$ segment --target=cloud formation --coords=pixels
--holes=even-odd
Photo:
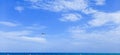
[[[119,11],[117,12],[110,13],[100,12],[95,12],[92,16],[92,17],[95,18],[88,23],[92,26],[102,26],[106,24],[113,23],[119,25],[120,21],[119,16],[120,18],[120,12]]]
[[[28,2],[31,2],[31,5],[33,8],[38,8],[38,9],[46,9],[46,10],[50,10],[50,11],[56,11],[56,12],[59,12],[59,11],[68,11],[68,10],[83,10],[83,9],[86,9],[88,6],[86,2],[87,0],[70,0],[69,2],[68,0],[60,0],[59,2],[58,0],[51,0],[51,1],[46,1],[46,0],[45,1],[44,0],[35,0],[35,1],[34,0],[33,1],[32,0],[27,0]],[[26,1],[26,0],[25,0]],[[43,3],[44,2],[44,3]],[[79,5],[79,6],[78,6]]]
[[[45,28],[44,26],[43,28],[43,25],[34,24],[30,26],[31,25],[27,26],[26,24],[26,26],[22,24],[18,25],[18,23],[16,23],[8,21],[0,21],[0,26],[3,27],[5,26],[6,27],[2,29],[4,30],[0,30],[0,52],[35,52],[33,51],[37,52],[37,49],[39,51],[43,51],[40,49],[44,49],[44,45],[49,41],[47,39],[44,34],[44,37],[40,32],[41,30]],[[36,30],[39,30],[39,32],[38,34]]]
[[[105,1],[107,0],[93,0],[94,2],[87,0],[23,0],[28,3],[27,6],[33,9],[41,9],[50,11],[58,13],[62,14],[61,15],[61,17],[59,19],[60,21],[65,22],[79,22],[82,18],[85,22],[84,24],[80,22],[81,23],[78,23],[74,26],[70,25],[72,26],[68,27],[67,33],[62,32],[66,35],[65,36],[69,36],[66,39],[68,40],[59,40],[59,38],[53,39],[55,38],[48,37],[51,39],[49,39],[50,41],[47,47],[49,48],[45,48],[45,49],[49,49],[50,48],[54,51],[56,50],[52,48],[56,48],[57,50],[61,50],[61,48],[58,48],[65,44],[65,48],[69,50],[76,50],[80,49],[84,50],[85,48],[98,49],[102,49],[101,51],[108,48],[109,50],[109,48],[114,51],[117,49],[119,52],[118,45],[120,45],[119,41],[120,39],[120,23],[120,18],[119,20],[120,15],[120,11],[112,12],[104,12],[100,10],[94,9],[95,8],[91,6],[105,5]],[[39,34],[30,36],[32,35],[30,34],[35,34],[30,32],[32,31],[28,31],[29,30],[33,29],[37,26],[31,26],[33,27],[28,27],[27,31],[11,31],[7,32],[3,31],[0,32],[1,34],[1,36],[6,36],[1,38],[16,39],[23,41],[33,42],[44,43],[47,41],[46,38],[39,36]],[[25,10],[21,7],[17,7],[16,9],[21,12],[23,10]],[[110,48],[114,46],[109,46],[112,44],[115,44],[113,45],[118,47]],[[4,22],[0,24],[8,25],[8,26],[10,25],[4,23]],[[84,18],[84,16],[89,16],[88,18]],[[66,43],[63,42],[67,42],[68,45],[66,45]],[[63,36],[58,36],[62,38]],[[109,27],[110,27],[110,29],[106,28]],[[101,28],[104,28],[102,31]],[[63,47],[62,50],[65,50]],[[93,3],[95,4],[90,4]],[[52,40],[54,39],[55,41]],[[75,47],[70,47],[73,46]],[[49,45],[50,47],[48,47]],[[112,27],[113,26],[115,27]],[[14,35],[14,38],[13,37]],[[51,42],[53,43],[50,43]]]
[[[113,34],[114,30],[113,32],[114,29],[116,29],[114,28],[107,31],[113,31],[111,32],[113,33],[109,32],[105,32],[108,30],[103,30],[105,31],[103,36],[102,33],[103,35],[102,31],[101,31],[97,33],[96,34],[93,29],[93,32],[94,33],[90,33],[88,32],[87,34],[88,29],[92,29],[93,28],[105,26],[108,27],[105,25],[110,25],[117,26],[116,28],[120,29],[118,28],[120,24],[119,25],[120,21],[120,18],[119,20],[120,14],[120,12],[119,11],[113,12],[110,13],[101,11],[96,9],[93,9],[95,8],[91,6],[98,5],[96,6],[101,5],[105,5],[106,0],[93,0],[94,2],[94,4],[90,4],[92,3],[92,1],[84,0],[68,0],[70,1],[66,0],[59,0],[61,1],[56,0],[48,1],[49,2],[45,1],[44,0],[44,4],[43,2],[42,4],[43,0],[37,0],[35,1],[28,1],[26,2],[30,2],[32,7],[34,8],[47,10],[55,12],[64,12],[60,15],[64,18],[59,19],[61,20],[59,21],[73,21],[71,22],[76,21],[78,21],[82,18],[80,17],[84,17],[85,16],[81,16],[81,12],[82,13],[86,15],[90,15],[91,18],[88,22],[84,23],[88,26],[84,28],[85,29],[79,29],[79,24],[78,27],[74,28],[72,28],[76,30],[72,30],[71,33],[75,35],[76,37],[80,35],[81,36],[85,36],[86,38],[90,36],[94,39],[94,37],[100,38],[101,35],[102,39],[104,39],[106,35],[107,36],[109,35],[107,34],[112,34],[111,36],[112,36],[111,38],[115,36],[117,34]],[[85,31],[87,32],[83,32],[83,30]],[[73,13],[71,12],[72,10],[73,12]],[[85,26],[81,27],[83,28]],[[65,13],[67,12],[68,14]],[[116,36],[115,38],[117,38]],[[75,12],[77,13],[74,13]]]
[[[83,17],[79,14],[75,13],[67,13],[69,14],[65,14],[61,15],[64,16],[59,20],[65,22],[69,21],[73,22],[78,21]]]
[[[26,31],[22,30],[24,31],[10,31],[6,32],[4,31],[0,31],[0,37],[3,38],[14,40],[23,41],[29,41],[34,42],[45,43],[46,41],[46,39],[40,36],[40,33],[38,37],[35,37],[38,35],[34,36],[31,36],[32,32],[30,31],[24,30]]]
[[[76,50],[79,50],[81,52],[94,52],[94,53],[98,52],[96,53],[101,52],[99,53],[103,52],[101,53],[106,52],[104,53],[109,52],[119,52],[120,50],[119,51],[119,46],[117,45],[120,45],[119,40],[120,40],[120,36],[119,31],[120,33],[120,28],[118,27],[115,28],[111,30],[107,31],[106,32],[104,28],[104,31],[98,30],[100,31],[93,31],[95,30],[90,31],[83,27],[78,25],[79,26],[73,26],[68,28],[70,29],[67,30],[69,34],[68,36],[72,38],[70,39],[69,43],[71,43],[70,46],[75,46],[73,47],[75,48],[71,50],[74,50],[76,47],[77,49]],[[71,48],[69,48],[70,50],[72,49]],[[107,50],[110,49],[112,50]]]
[[[5,28],[14,27],[12,28],[17,28],[19,29],[17,30],[6,30],[8,31],[1,30],[0,33],[0,38],[10,39],[13,40],[11,39],[15,40],[26,41],[30,41],[43,43],[47,41],[46,40],[45,38],[40,35],[42,34],[38,34],[34,35],[35,33],[35,29],[37,28],[41,28],[36,30],[41,30],[45,28],[45,27],[37,25],[37,23],[35,26],[35,24],[32,26],[27,26],[25,27],[22,23],[21,26],[22,27],[18,28],[20,26],[19,24],[12,22],[4,21],[0,21],[0,25],[3,25],[0,27],[5,26],[7,27]],[[22,30],[22,28],[23,28],[23,29]],[[33,33],[34,33],[34,34],[33,35]]]
[[[24,8],[23,6],[16,6],[15,9],[16,11],[21,12],[25,9]]]
[[[4,21],[0,21],[0,25],[11,27],[15,27],[19,25],[17,24],[12,22]]]
[[[88,9],[88,5],[87,0],[69,0],[71,1],[65,0],[59,0],[61,1],[55,0],[48,1],[46,0],[24,0],[30,3],[32,8],[37,9],[42,9],[51,11],[56,12],[68,12],[70,13],[68,14],[62,13],[61,16],[64,17],[59,20],[62,21],[71,21],[71,22],[80,20],[82,16],[80,14],[74,13],[69,12],[71,11],[84,11],[87,7]]]
[[[106,0],[95,0],[96,3],[94,4],[99,5],[104,5]]]

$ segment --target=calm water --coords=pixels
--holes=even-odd
[[[0,55],[120,55],[120,53],[0,53]]]

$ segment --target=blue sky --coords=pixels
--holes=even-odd
[[[0,52],[96,52],[94,53],[99,52],[97,53],[104,52],[120,52],[120,46],[119,48],[120,42],[119,44],[120,36],[120,5],[119,7],[120,0],[0,0],[0,25]],[[44,34],[41,33],[46,33]]]

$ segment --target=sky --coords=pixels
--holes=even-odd
[[[46,52],[60,52],[79,53],[119,53],[120,51],[120,5],[120,0],[0,0],[0,52]]]

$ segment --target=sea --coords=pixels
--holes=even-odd
[[[120,53],[0,53],[0,55],[120,55]]]

